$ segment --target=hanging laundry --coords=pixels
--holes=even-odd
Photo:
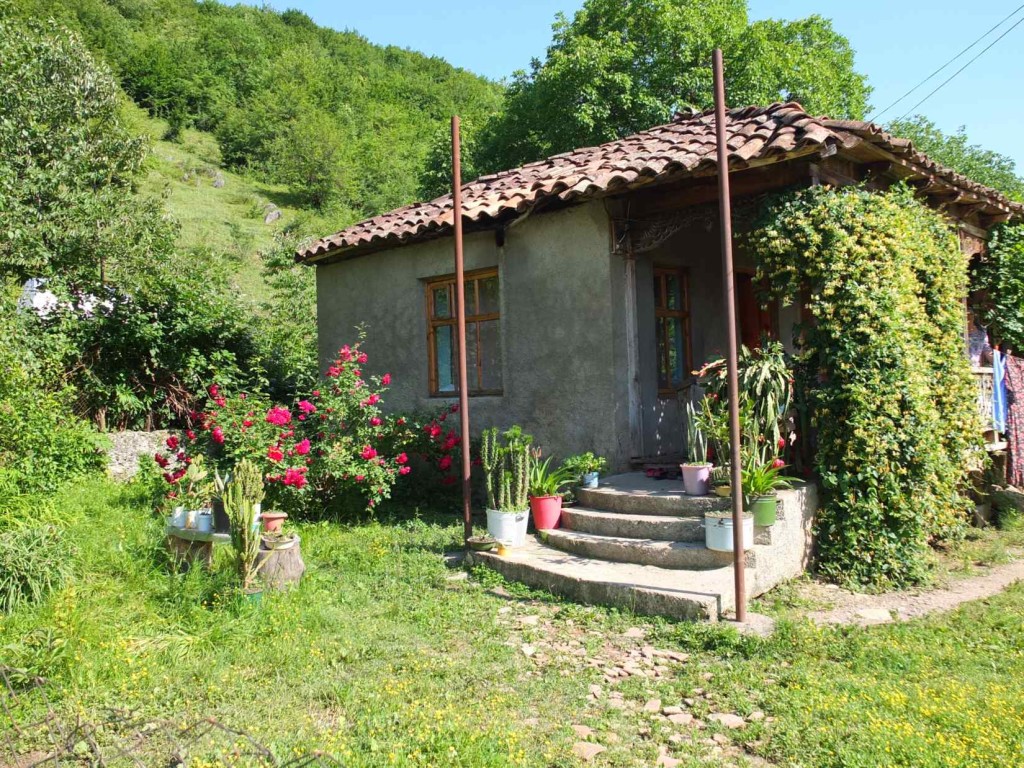
[[[998,433],[1005,433],[1007,429],[1007,396],[1005,371],[1006,357],[1000,350],[994,349],[992,354],[993,380],[992,405],[994,428]]]
[[[1011,355],[1006,355],[1004,359],[1005,380],[1007,391],[1007,432],[1008,448],[1007,479],[1010,484],[1018,488],[1024,487],[1024,359]]]

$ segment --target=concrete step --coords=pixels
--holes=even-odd
[[[608,477],[602,481],[597,489],[578,489],[577,494],[578,501],[585,507],[597,510],[642,515],[657,515],[701,517],[708,511],[730,509],[731,499],[711,495],[700,497],[688,496],[684,493],[682,480],[658,480],[646,477],[643,472],[632,472]]]
[[[509,579],[583,603],[609,605],[646,615],[658,615],[678,619],[717,621],[722,613],[735,609],[732,568],[728,567],[697,571],[684,571],[583,557],[545,546],[530,536],[525,547],[508,550],[503,557],[493,553],[472,553],[473,560],[493,569]]]
[[[594,559],[672,569],[706,570],[729,566],[732,561],[731,553],[718,552],[705,547],[703,542],[685,541],[669,541],[608,536],[602,536],[563,529],[539,531],[538,537],[547,545],[566,552]],[[747,567],[754,567],[756,563],[755,549],[745,552]]]
[[[682,517],[674,517],[663,515],[641,515],[603,511],[579,506],[563,507],[561,520],[563,528],[575,531],[605,536],[613,536],[638,539],[650,539],[664,541],[687,541],[704,542],[704,532],[701,517],[688,516]]]

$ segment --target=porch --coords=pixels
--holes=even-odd
[[[473,553],[473,557],[507,578],[582,602],[616,606],[644,614],[715,621],[735,608],[731,554],[713,551],[704,546],[704,512],[730,509],[730,499],[711,496],[695,497],[684,495],[681,480],[654,480],[641,472],[630,472],[606,478],[596,490],[580,489],[578,505],[563,509],[561,528],[535,532],[524,547],[508,550],[506,554]],[[817,506],[816,486],[801,484],[779,494],[778,520],[774,526],[755,529],[755,545],[746,553],[747,597],[754,597],[803,572],[811,557],[811,529]]]

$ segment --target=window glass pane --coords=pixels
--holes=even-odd
[[[671,310],[679,310],[682,308],[681,285],[681,280],[677,274],[668,274],[666,277],[666,294],[667,308]]]
[[[477,329],[475,323],[467,323],[466,329],[467,339],[466,347],[467,361],[467,376],[468,388],[470,392],[479,391],[478,358]]]
[[[676,388],[681,384],[684,377],[684,370],[685,362],[683,330],[681,318],[667,318],[667,341],[669,357],[668,367],[671,378],[671,387]]]
[[[435,358],[437,366],[437,386],[439,392],[456,392],[456,382],[454,343],[454,326],[440,326],[435,329]]]
[[[657,345],[658,367],[658,385],[659,389],[668,389],[670,386],[670,377],[667,368],[666,361],[667,355],[666,351],[667,347],[666,318],[659,318],[657,322]]]
[[[479,280],[479,301],[480,305],[477,311],[481,314],[499,313],[499,290],[498,277],[494,276]]]
[[[655,308],[664,308],[664,301],[662,293],[663,275],[659,273],[655,273],[654,278],[654,286]]]
[[[444,285],[433,289],[433,304],[434,318],[439,319],[446,319],[452,317],[452,308],[450,299],[449,286]]]
[[[482,369],[482,377],[481,388],[485,390],[502,390],[501,363],[501,351],[499,321],[493,320],[479,323],[480,352]]]

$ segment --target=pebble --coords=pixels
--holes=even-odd
[[[585,761],[590,762],[598,755],[606,751],[606,747],[599,744],[581,741],[574,744],[571,751],[578,757]]]
[[[643,708],[645,712],[653,713],[657,713],[661,709],[662,703],[660,699],[651,699],[646,702]]]
[[[676,705],[671,705],[663,708],[661,713],[667,716],[677,714],[681,714],[683,711],[681,707]]]
[[[730,729],[737,729],[745,726],[746,722],[743,718],[735,714],[729,713],[713,713],[708,716],[708,719]]]
[[[579,739],[587,739],[595,732],[590,727],[583,725],[571,725],[572,729]]]

